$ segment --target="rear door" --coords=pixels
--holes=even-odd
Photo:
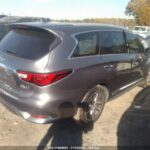
[[[105,76],[108,81],[110,86],[111,86],[112,93],[114,93],[114,94],[119,91],[124,89],[127,85],[131,83],[131,77],[130,79],[131,73],[131,58],[127,50],[124,33],[123,31],[101,31],[100,34],[100,40],[99,45],[100,43],[100,49],[101,55],[103,59],[104,64],[103,68],[104,67]]]
[[[129,32],[127,32],[126,35],[127,42],[129,51],[130,52],[130,56],[132,60],[132,82],[137,82],[143,79],[147,75],[148,69],[147,61],[147,57],[144,52],[145,50],[143,46],[139,40],[137,36]]]

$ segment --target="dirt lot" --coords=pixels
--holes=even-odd
[[[57,146],[65,146],[65,145],[69,146],[73,145],[74,146],[116,146],[121,145],[125,146],[132,145],[137,146],[146,145],[150,145],[150,113],[149,109],[140,111],[138,110],[134,110],[132,106],[133,101],[137,101],[135,97],[142,89],[137,87],[114,101],[107,103],[104,111],[101,118],[99,120],[94,126],[84,127],[84,128],[79,125],[78,122],[72,120],[68,121],[65,121],[48,125],[37,125],[30,123],[11,113],[0,104],[0,146],[36,146],[40,145]],[[149,104],[146,104],[147,109]]]

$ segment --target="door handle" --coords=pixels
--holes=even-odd
[[[105,69],[110,70],[114,68],[114,65],[108,65],[104,66]]]

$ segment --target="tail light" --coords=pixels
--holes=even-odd
[[[34,73],[22,71],[17,71],[18,76],[24,81],[28,82],[41,86],[45,86],[53,83],[62,79],[67,76],[71,73],[71,71],[67,71],[52,73],[47,73],[43,74],[39,73]]]

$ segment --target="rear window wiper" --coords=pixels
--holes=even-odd
[[[5,50],[6,52],[12,55],[18,56],[17,55],[15,52],[9,50]]]

